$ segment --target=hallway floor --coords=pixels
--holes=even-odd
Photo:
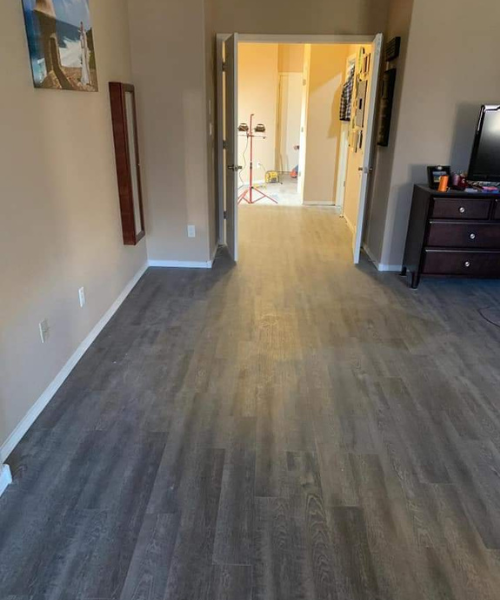
[[[367,261],[357,268],[351,264],[349,231],[331,210],[263,207],[246,213],[241,223],[241,263],[235,268],[222,254],[211,271],[150,269],[9,459],[16,480],[0,500],[0,600],[124,599],[128,600],[495,600],[500,590],[500,329],[483,318],[479,311],[500,308],[500,281],[423,280],[418,292],[410,291],[396,274],[379,274]]]
[[[303,203],[301,195],[298,190],[298,185],[297,180],[286,174],[282,174],[281,179],[281,183],[271,183],[263,185],[257,185],[257,189],[277,201],[277,205],[270,199],[264,197],[257,202],[255,206],[302,206]],[[240,186],[239,193],[243,192],[246,186]],[[243,207],[248,206],[246,202],[241,202],[240,206]],[[257,193],[255,197],[259,197]]]

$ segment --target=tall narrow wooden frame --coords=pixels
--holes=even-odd
[[[135,89],[133,85],[116,82],[110,82],[109,86],[117,172],[119,196],[124,245],[136,245],[145,235],[145,227],[139,153],[138,134],[136,112]],[[129,100],[127,104],[127,94],[130,94]],[[133,123],[129,123],[132,117]]]

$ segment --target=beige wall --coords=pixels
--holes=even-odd
[[[265,139],[259,138],[254,138],[254,180],[263,182],[265,178],[265,170],[274,170],[275,164],[276,130],[278,79],[278,44],[247,44],[241,43],[238,50],[238,123],[244,122],[249,125],[250,114],[254,113],[254,124],[263,123],[266,127]],[[239,137],[239,165],[247,165],[241,172],[241,179],[248,183],[249,173],[248,164],[250,160],[250,149],[248,145],[244,157],[243,155],[246,145],[245,137]],[[259,167],[258,163],[262,164],[265,168]]]
[[[107,83],[111,80],[129,81],[131,77],[127,17],[120,0],[91,3],[100,90],[93,94],[33,89],[21,2],[3,2],[0,23],[0,71],[2,75],[2,92],[0,96],[0,277],[0,447],[103,315],[146,261],[145,241],[137,247],[123,247]],[[46,317],[51,325],[50,340],[42,346],[37,325]],[[79,308],[78,290],[82,285],[86,288],[87,303],[84,309]]]
[[[251,2],[228,0],[210,0],[213,6],[213,22],[214,32],[225,33],[237,32],[242,33],[293,34],[374,34],[385,30],[389,0],[311,0],[307,3],[300,0],[255,0]]]
[[[328,203],[332,205],[335,201],[336,181],[341,124],[339,117],[340,99],[349,47],[348,45],[320,45],[312,44],[311,51],[309,77],[309,88],[307,118],[307,142],[305,164],[304,194],[303,199],[304,203]]]
[[[137,89],[138,110],[141,121],[142,162],[145,192],[148,199],[146,212],[149,224],[148,239],[148,255],[151,260],[207,261],[211,256],[214,224],[214,206],[210,199],[213,186],[209,187],[208,169],[214,156],[207,156],[210,149],[207,100],[207,69],[210,62],[206,57],[206,35],[205,6],[203,0],[186,0],[170,3],[159,0],[128,0],[129,11],[133,76]],[[187,225],[196,225],[196,238],[187,238]]]
[[[389,40],[396,36],[401,36],[401,50],[399,58],[390,65],[397,68],[397,74],[389,143],[387,147],[376,146],[373,181],[367,210],[367,218],[364,242],[371,255],[381,262],[388,199],[390,194],[392,170],[394,161],[397,134],[399,128],[401,99],[405,74],[406,57],[413,5],[414,0],[393,0],[390,7],[387,31],[387,39]]]
[[[302,73],[304,64],[304,44],[279,44],[278,51],[278,71],[281,73]]]
[[[500,20],[500,3],[496,0],[478,0],[473,3],[463,0],[443,0],[438,3],[427,0],[414,0],[413,10],[398,124],[387,204],[384,239],[381,259],[384,264],[397,266],[401,264],[407,229],[413,183],[426,181],[426,164],[450,164],[453,169],[467,169],[479,108],[482,103],[498,103],[500,99],[500,66],[497,47],[498,27]],[[439,65],[440,76],[436,75],[436,64]]]

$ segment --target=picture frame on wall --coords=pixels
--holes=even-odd
[[[397,72],[396,67],[385,71],[382,77],[381,86],[381,94],[379,106],[379,113],[377,137],[377,145],[384,147],[387,147],[389,144],[393,107]]]
[[[123,240],[124,244],[135,246],[145,235],[145,225],[138,134],[138,129],[135,90],[134,85],[121,82],[109,82],[111,115],[114,141],[118,188],[122,226]]]
[[[363,74],[366,76],[368,76],[370,71],[371,63],[371,53],[369,53],[365,55],[364,59],[363,70]]]
[[[34,87],[42,89],[62,90],[84,92],[98,92],[97,68],[93,29],[89,4],[89,0],[22,0]]]
[[[368,80],[361,80],[359,83],[357,95],[356,100],[355,125],[356,127],[361,128],[364,126],[365,106],[365,102],[367,93],[368,85]]]

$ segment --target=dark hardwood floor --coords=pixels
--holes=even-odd
[[[242,258],[237,268],[221,255],[212,271],[150,269],[9,459],[16,480],[0,500],[0,599],[19,600],[494,600],[500,598],[500,329],[479,314],[499,315],[500,281],[425,280],[417,292],[409,290],[396,274],[379,274],[367,261],[357,268],[351,265],[350,237],[343,221],[325,209],[244,207],[241,220]]]

